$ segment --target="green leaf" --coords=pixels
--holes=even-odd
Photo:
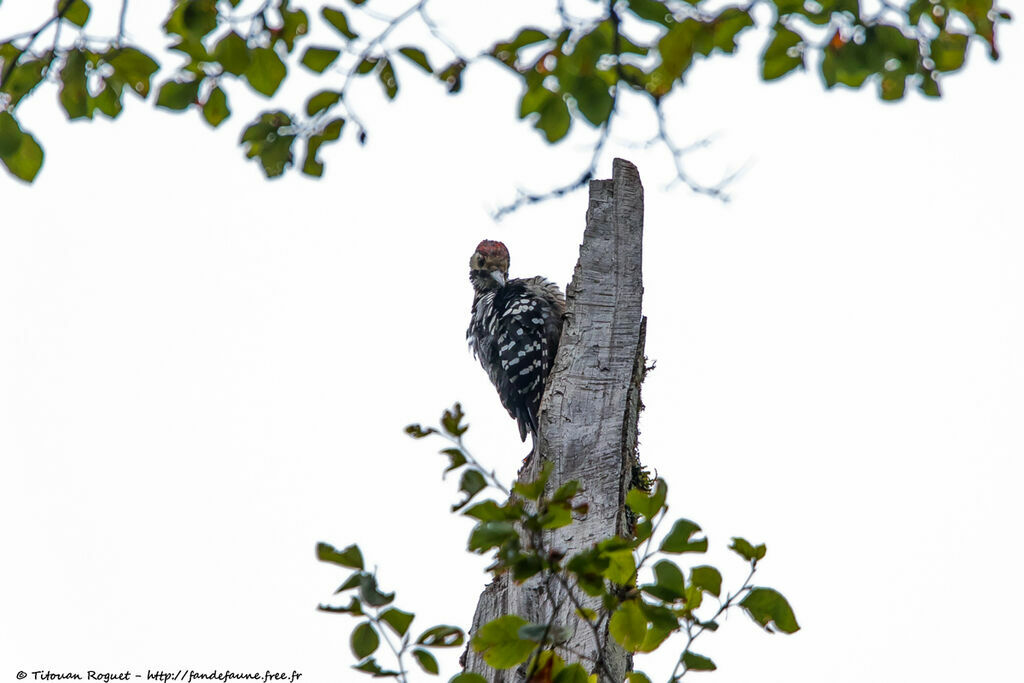
[[[451,471],[459,468],[467,462],[465,455],[459,448],[445,448],[439,452],[449,457],[449,465],[444,469],[444,474]]]
[[[203,105],[203,116],[210,125],[215,128],[220,125],[223,121],[229,117],[230,111],[224,91],[219,87],[215,87],[210,93],[206,101]]]
[[[9,112],[0,111],[0,160],[10,173],[20,180],[30,183],[34,180],[43,163],[43,150],[31,134],[21,129],[19,124]]]
[[[380,638],[373,626],[368,620],[358,625],[353,631],[351,635],[350,642],[351,649],[357,659],[362,659],[373,653],[378,647],[380,643]]]
[[[298,38],[308,33],[308,27],[309,23],[308,16],[304,10],[289,10],[285,8],[286,3],[282,3],[282,7],[279,10],[282,17],[282,25],[280,31],[277,35],[277,41],[284,43],[287,51],[291,53]]]
[[[404,636],[412,622],[415,615],[392,607],[384,611],[380,615],[380,619],[384,621],[400,636]]]
[[[60,72],[60,79],[61,83],[59,100],[70,120],[89,117],[87,86],[86,81],[86,56],[84,51],[76,49],[68,52],[64,65]]]
[[[388,98],[393,100],[396,96],[399,90],[396,76],[391,63],[387,58],[382,58],[377,72],[379,80]]]
[[[5,157],[16,153],[21,144],[24,135],[18,123],[10,113],[6,111],[0,111],[0,157]]]
[[[637,488],[633,488],[627,493],[626,502],[635,514],[646,516],[649,519],[653,518],[661,509],[667,497],[667,486],[663,480],[659,479],[655,482],[655,488],[653,492],[649,493]]]
[[[694,42],[703,25],[691,17],[681,22],[674,23],[658,42],[658,50],[660,54],[662,63],[655,70],[652,75],[654,89],[653,94],[660,95],[668,92],[675,80],[680,79],[691,66],[695,50]]]
[[[706,552],[709,543],[706,538],[692,540],[693,535],[701,530],[699,526],[690,520],[680,519],[674,524],[672,529],[662,542],[660,549],[664,552],[672,553],[699,552]]]
[[[64,19],[77,26],[83,29],[91,14],[91,9],[88,3],[83,0],[72,0],[72,1],[63,15]],[[59,0],[58,5],[63,3]]]
[[[969,36],[960,34],[941,31],[930,43],[930,55],[935,65],[936,70],[942,72],[950,72],[958,70],[964,65]]]
[[[344,12],[338,9],[326,7],[321,10],[322,15],[326,21],[332,25],[337,31],[350,40],[354,40],[358,38],[358,34],[349,28],[348,20]]]
[[[651,680],[645,673],[636,671],[632,671],[627,673],[627,679],[628,683],[651,683]]]
[[[392,670],[386,670],[380,667],[375,658],[371,657],[365,661],[353,666],[354,669],[370,674],[375,678],[384,677],[398,677],[400,672]]]
[[[442,428],[450,435],[457,437],[465,433],[468,429],[468,425],[462,425],[461,423],[465,415],[462,410],[460,403],[456,403],[451,410],[446,410],[442,416],[441,421]]]
[[[316,545],[317,560],[318,560],[360,570],[364,570],[364,561],[359,547],[355,544],[351,545],[340,551],[329,544],[321,542]]]
[[[743,607],[753,620],[768,631],[772,631],[770,624],[774,623],[777,630],[787,633],[793,633],[800,629],[792,609],[785,598],[772,588],[756,587],[751,590],[739,604]]]
[[[703,565],[691,568],[691,584],[697,586],[703,590],[708,592],[717,597],[720,596],[722,577],[719,571],[715,568],[710,566]]]
[[[449,94],[457,93],[461,90],[462,84],[462,74],[468,63],[461,59],[457,59],[437,73],[437,78],[446,84],[446,88]]]
[[[253,89],[263,95],[269,97],[276,92],[287,73],[286,67],[274,50],[270,48],[256,48],[251,51],[252,62],[244,74]]]
[[[582,665],[578,663],[573,663],[558,671],[553,680],[553,683],[587,683],[592,680],[590,676]]]
[[[683,653],[682,658],[683,663],[688,671],[713,671],[718,669],[712,660],[702,655],[687,650]]]
[[[634,528],[633,545],[637,547],[651,536],[653,532],[653,525],[650,519],[643,518]]]
[[[425,53],[421,49],[410,46],[407,46],[398,48],[398,52],[425,71],[432,74],[434,71]]]
[[[90,111],[98,110],[109,118],[113,119],[117,117],[122,110],[121,95],[120,97],[121,87],[117,82],[115,78],[111,76],[111,80],[101,80],[102,87],[98,93],[94,96],[90,95],[88,98],[88,104]]]
[[[184,38],[169,47],[169,49],[183,53],[190,58],[190,62],[184,68],[191,73],[199,75],[206,75],[201,63],[214,61],[214,58],[210,55],[201,39]]]
[[[193,39],[199,39],[217,28],[218,11],[216,7],[217,0],[183,0],[178,3],[165,24],[165,29],[167,33],[179,35]]]
[[[566,502],[558,503],[552,502],[536,520],[541,529],[555,529],[570,525],[573,521],[572,514],[572,505]]]
[[[679,567],[674,563],[668,560],[661,560],[656,563],[653,570],[655,577],[655,585],[664,593],[671,596],[667,601],[671,601],[683,598],[685,591],[685,584],[683,574]],[[667,599],[661,595],[656,596]]]
[[[523,508],[521,503],[513,501],[509,501],[504,505],[499,505],[493,500],[488,499],[470,507],[463,514],[466,516],[477,519],[481,521],[513,521],[518,520],[522,516]]]
[[[12,68],[1,90],[9,95],[8,109],[13,109],[23,97],[36,87],[43,80],[43,73],[49,58],[47,53],[43,59],[26,61],[18,64]],[[8,59],[17,59],[16,54],[4,59],[4,66],[8,64]]]
[[[132,89],[136,94],[144,99],[149,95],[151,78],[159,69],[159,64],[148,55],[134,48],[121,48],[113,51],[105,56],[105,60],[114,70],[114,75]]]
[[[464,471],[460,481],[460,490],[466,493],[466,497],[460,502],[452,505],[452,512],[456,511],[467,505],[477,493],[486,487],[486,480],[480,471],[474,468],[469,468]]]
[[[582,590],[590,596],[595,597],[603,595],[605,591],[603,579],[603,573],[611,562],[600,549],[594,547],[571,556],[565,568],[576,575],[577,582]]]
[[[413,648],[412,653],[418,664],[423,671],[429,674],[435,675],[439,675],[439,665],[436,658],[429,652],[421,648]]]
[[[420,645],[424,645],[428,647],[457,647],[462,645],[464,641],[464,635],[463,630],[455,626],[443,625],[438,625],[423,632],[417,639],[416,643]]]
[[[572,480],[565,483],[558,488],[552,496],[551,501],[554,502],[566,502],[572,499],[580,491],[580,484],[578,480]]]
[[[420,424],[410,424],[404,429],[405,433],[416,439],[424,438],[432,434],[437,433],[437,429],[429,428],[424,429]]]
[[[763,80],[768,81],[778,79],[799,67],[804,68],[802,37],[781,24],[776,24],[771,41],[767,45],[762,57],[762,64],[761,75]]]
[[[667,27],[675,22],[671,10],[662,2],[658,0],[628,0],[628,7],[630,11],[640,18],[645,20],[654,22]]]
[[[745,539],[741,537],[732,537],[732,544],[728,547],[748,561],[755,562],[763,558],[766,553],[766,546],[762,544],[755,546]]]
[[[559,643],[564,643],[572,634],[572,630],[565,626],[550,625],[543,623],[529,623],[519,628],[518,634],[521,639],[529,640],[538,644]]]
[[[349,577],[335,592],[335,594],[358,587],[363,573],[362,571],[357,571],[352,573]]]
[[[472,640],[473,649],[482,655],[486,663],[497,669],[509,669],[526,661],[537,646],[534,642],[521,638],[518,630],[529,622],[517,615],[505,615],[482,625]]]
[[[515,561],[512,566],[512,571],[513,579],[517,582],[521,582],[543,570],[543,563],[540,557],[534,554],[524,555]]]
[[[225,71],[236,76],[241,76],[246,72],[252,61],[246,40],[232,30],[219,40],[214,50],[213,56],[221,65]]]
[[[340,97],[340,93],[336,91],[322,90],[313,95],[307,100],[306,109],[308,115],[313,116],[329,108],[339,101]]]
[[[483,522],[477,525],[470,534],[468,550],[481,553],[490,549],[518,536],[515,526],[510,522]]]
[[[614,103],[609,86],[604,79],[596,75],[588,77],[578,77],[570,80],[567,90],[575,99],[577,107],[586,120],[595,126],[599,126],[607,120],[612,110]]]
[[[365,573],[360,576],[359,593],[362,602],[373,607],[380,607],[388,604],[394,600],[395,593],[381,593],[378,589],[376,579],[373,575]]]
[[[753,20],[748,12],[735,7],[727,7],[711,22],[711,45],[713,49],[717,49],[726,54],[733,54],[737,48],[736,37],[742,31],[754,25]]]
[[[321,611],[332,613],[347,613],[357,617],[364,614],[361,604],[358,598],[351,596],[349,605],[343,607],[339,606],[326,605],[322,604],[318,605],[317,609]]]
[[[319,177],[323,174],[323,163],[318,160],[317,155],[321,145],[338,139],[345,122],[344,118],[336,118],[331,121],[322,129],[321,133],[310,136],[307,140],[305,157],[302,170],[307,175]]]
[[[638,651],[643,644],[647,631],[647,620],[636,600],[629,600],[620,604],[611,617],[609,623],[609,630],[614,639],[626,650],[632,652]]]
[[[652,652],[658,649],[665,640],[674,632],[679,629],[679,620],[671,609],[662,606],[652,605],[640,600],[639,604],[642,612],[649,623],[649,627],[639,648],[639,652]]]
[[[543,465],[539,474],[534,480],[526,482],[516,481],[513,485],[514,492],[526,499],[535,501],[539,499],[543,493],[551,474],[553,466],[551,462],[545,462]]]
[[[340,54],[340,51],[335,49],[315,47],[308,47],[302,57],[301,63],[309,69],[317,73],[321,73],[329,67],[337,58]]]
[[[178,81],[167,81],[161,87],[157,96],[156,106],[175,111],[180,111],[185,109],[196,102],[201,80],[195,80],[186,82]]]
[[[635,577],[636,569],[635,559],[631,548],[628,549],[605,553],[609,561],[608,567],[603,572],[603,576],[614,583],[622,585],[628,585],[632,583]]]
[[[463,672],[450,679],[449,683],[488,683],[486,679],[482,675],[471,672]]]

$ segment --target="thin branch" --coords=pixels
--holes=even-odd
[[[733,605],[736,599],[753,588],[750,582],[756,571],[756,560],[751,563],[751,568],[740,589],[736,593],[728,595],[724,603],[721,603],[717,611],[708,619],[702,622],[695,631],[693,624],[688,621],[686,625],[687,639],[683,652],[689,651],[691,645],[699,636],[707,630],[706,624],[714,621]],[[669,679],[669,683],[675,683],[689,671],[683,663],[682,654],[675,666]],[[678,672],[680,665],[684,667],[682,672]]]
[[[476,460],[469,450],[466,447],[461,436],[452,436],[442,431],[436,431],[440,435],[457,446],[460,451],[464,454],[469,464],[476,468],[484,475],[490,478],[491,484],[500,490],[506,495],[510,495],[510,489],[501,483],[496,474],[495,469],[488,472],[480,462]]]
[[[433,18],[427,13],[426,2],[422,2],[419,7],[418,12],[422,20],[430,33],[450,51],[458,59],[467,62],[472,61],[462,54],[458,47],[442,32]]]
[[[695,193],[702,194],[727,202],[731,199],[724,189],[746,170],[744,167],[728,175],[716,184],[712,186],[703,185],[693,180],[683,167],[682,158],[687,152],[695,148],[694,144],[685,148],[677,147],[668,132],[665,117],[660,101],[655,101],[654,106],[658,124],[658,130],[657,139],[663,143],[670,153],[676,170],[676,178],[669,183],[669,187],[678,182],[685,184]],[[699,141],[696,146],[704,146]]]
[[[519,189],[517,199],[512,202],[501,207],[492,213],[492,218],[497,221],[525,206],[564,196],[586,186],[596,173],[598,164],[609,136],[613,119],[616,113],[615,106],[616,97],[613,92],[613,106],[607,120],[602,124],[600,136],[594,146],[590,161],[588,165],[577,179],[567,184],[542,193],[529,193]],[[617,87],[613,91],[617,93]]]
[[[601,638],[601,634],[599,628],[600,621],[591,621],[584,613],[584,607],[578,599],[575,594],[572,587],[560,571],[554,574],[559,581],[571,602],[577,611],[577,615],[590,627],[595,643],[595,649],[597,653],[597,659],[594,664],[599,667],[608,681],[614,681],[604,656],[606,641]]]
[[[378,607],[376,616],[369,616],[380,633],[382,638],[394,654],[398,663],[399,671],[398,680],[402,683],[407,683],[407,673],[402,656],[404,649],[400,652],[392,643],[386,629],[380,622],[380,610]]]
[[[38,37],[55,22],[59,22],[70,8],[72,4],[73,0],[63,0],[56,13],[34,31],[26,36],[28,40],[25,46],[19,50],[18,54],[5,63],[2,74],[0,74],[0,89],[4,86],[15,66],[22,56],[27,52]]]
[[[119,17],[118,26],[118,31],[116,41],[117,47],[122,47],[125,34],[126,17],[129,0],[122,0],[122,4]]]

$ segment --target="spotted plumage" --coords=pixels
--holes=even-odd
[[[467,334],[470,349],[479,361],[497,390],[502,404],[517,421],[521,438],[524,442],[528,432],[536,436],[538,424],[538,413],[546,379],[551,369],[560,338],[566,302],[557,285],[541,277],[508,280],[509,254],[503,243],[486,240],[479,244],[470,261],[470,278],[474,291],[471,319]]]

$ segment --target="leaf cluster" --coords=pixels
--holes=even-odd
[[[457,647],[463,644],[465,635],[461,628],[444,624],[429,627],[413,641],[411,627],[416,615],[394,606],[395,592],[384,593],[379,588],[374,574],[365,570],[362,552],[356,544],[340,550],[327,543],[319,543],[316,548],[317,560],[355,570],[335,591],[335,595],[343,594],[349,596],[347,605],[320,604],[317,608],[323,612],[348,615],[358,621],[350,636],[350,649],[357,662],[352,668],[375,677],[391,677],[405,681],[407,676],[406,661],[410,656],[423,672],[433,675],[439,674],[439,664],[431,649]],[[383,641],[397,663],[397,669],[384,668],[374,656]]]
[[[340,140],[347,128],[362,145],[368,129],[356,110],[352,89],[359,80],[374,80],[387,101],[398,98],[403,69],[434,79],[451,94],[461,93],[466,69],[486,60],[500,65],[520,79],[519,117],[531,123],[549,144],[561,141],[579,121],[601,130],[590,165],[575,182],[544,195],[523,195],[516,206],[581,187],[593,174],[621,97],[628,94],[646,99],[659,115],[659,139],[676,161],[678,178],[695,190],[721,196],[719,189],[701,186],[687,177],[679,159],[685,151],[673,144],[663,124],[661,102],[680,87],[699,59],[736,53],[743,34],[760,25],[768,31],[760,52],[760,76],[769,82],[814,65],[826,87],[859,88],[873,81],[882,100],[900,100],[911,86],[927,97],[939,97],[941,77],[965,66],[971,40],[982,42],[992,59],[998,58],[997,27],[1011,17],[992,0],[905,0],[905,4],[885,2],[872,14],[856,0],[764,0],[726,5],[708,0],[626,0],[609,4],[596,16],[576,17],[561,8],[559,25],[518,26],[478,55],[465,55],[428,14],[429,0],[410,0],[404,11],[384,15],[368,0],[322,6],[316,19],[287,0],[261,0],[253,12],[244,13],[241,0],[175,0],[161,27],[170,41],[169,50],[183,60],[175,73],[156,88],[155,106],[174,112],[197,110],[208,125],[219,128],[232,114],[228,87],[237,80],[262,97],[273,98],[296,63],[330,84],[306,96],[303,108],[276,106],[261,113],[243,129],[239,142],[268,178],[278,177],[294,165],[309,177],[323,175],[322,146]],[[0,40],[0,110],[10,116],[0,128],[0,160],[14,176],[31,183],[43,164],[42,146],[16,119],[19,103],[47,78],[58,83],[59,102],[69,119],[90,119],[96,112],[113,119],[121,113],[125,88],[145,99],[160,64],[153,54],[125,42],[123,13],[115,39],[91,38],[89,0],[57,0],[53,16],[36,30]],[[429,37],[420,45],[391,39],[397,28],[417,23]],[[299,50],[315,19],[328,28],[330,38]],[[50,30],[55,34],[51,46],[38,51],[34,44]],[[76,39],[59,41],[61,27]],[[300,165],[295,145],[301,142],[305,148]]]
[[[669,680],[678,680],[690,671],[713,671],[717,664],[691,647],[704,632],[716,630],[723,614],[737,606],[764,630],[792,633],[800,629],[792,609],[779,591],[751,583],[759,562],[766,556],[766,546],[735,537],[730,547],[747,565],[750,573],[738,589],[724,593],[720,569],[698,561],[710,544],[697,523],[685,518],[675,519],[666,533],[658,532],[668,518],[668,487],[661,478],[649,490],[631,489],[624,500],[636,521],[629,536],[611,536],[570,555],[559,545],[552,531],[568,527],[587,514],[586,492],[575,480],[554,486],[551,465],[544,465],[536,479],[516,482],[507,490],[466,448],[463,438],[469,428],[460,404],[445,412],[438,427],[408,426],[405,431],[414,438],[441,437],[449,444],[439,452],[448,460],[444,473],[461,470],[459,488],[463,498],[451,508],[473,522],[467,545],[469,552],[493,556],[488,571],[495,575],[508,574],[516,583],[534,582],[551,608],[548,622],[532,622],[519,615],[509,613],[480,626],[470,639],[470,646],[495,670],[525,666],[530,681],[563,683],[593,681],[607,669],[602,654],[612,640],[630,653],[657,651],[672,634],[683,633],[687,640]],[[319,559],[356,570],[337,591],[357,591],[347,607],[320,607],[362,617],[368,604],[379,611],[352,631],[352,649],[359,662],[355,668],[377,676],[392,676],[404,680],[404,669],[389,670],[368,659],[378,647],[381,622],[396,626],[383,610],[395,596],[380,592],[373,577],[364,570],[362,557],[356,545],[340,551],[321,543],[317,550]],[[592,656],[566,648],[578,629],[592,637],[585,650],[600,654]],[[461,683],[479,683],[483,678],[466,672],[452,679]],[[412,647],[435,647],[428,629]],[[462,643],[463,631],[444,625],[454,640],[443,645]],[[630,672],[630,682],[649,681],[643,672]],[[487,489],[495,489],[501,497],[478,499]],[[402,620],[398,635],[404,637],[409,625]],[[641,583],[638,578],[649,573],[651,580]],[[399,659],[406,650],[394,648]],[[401,648],[411,647],[406,637]]]

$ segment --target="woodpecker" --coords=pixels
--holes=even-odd
[[[496,388],[502,404],[518,424],[521,440],[525,442],[527,433],[531,434],[536,445],[538,414],[547,376],[552,368],[561,333],[566,301],[558,286],[542,277],[508,279],[509,253],[504,243],[484,239],[477,247],[470,260],[470,279],[474,292],[470,324],[466,332],[469,346]]]

